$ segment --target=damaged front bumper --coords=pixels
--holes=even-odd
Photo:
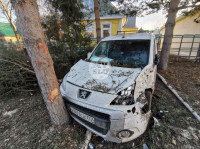
[[[138,137],[142,134],[143,134],[147,127],[148,123],[151,113],[151,111],[143,115],[139,105],[140,104],[135,104],[130,107],[129,105],[126,110],[115,110],[107,108],[103,108],[88,104],[75,99],[65,96],[64,99],[70,114],[76,121],[85,127],[92,132],[100,136],[106,140],[109,141],[119,143],[130,141]]]

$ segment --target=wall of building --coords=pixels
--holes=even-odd
[[[0,42],[16,42],[17,40],[15,36],[0,36]]]
[[[198,18],[199,14],[200,16],[200,11],[195,14],[196,15],[192,15],[184,17],[183,17],[177,20],[175,26],[174,30],[173,35],[191,35],[200,34],[200,23],[198,23],[194,22],[194,19]],[[194,50],[197,50],[199,46],[200,38],[194,38],[194,39],[190,37],[184,36],[184,38],[182,40],[183,43],[182,43],[181,47],[187,49],[191,49],[192,46]],[[176,50],[180,48],[180,46],[181,38],[173,38],[171,47],[172,51],[174,49]],[[163,28],[162,34],[164,35],[165,32],[165,28]],[[160,48],[162,47],[163,39],[161,41]],[[193,41],[198,43],[194,43],[192,44]]]
[[[130,33],[137,33],[137,28],[124,28],[122,31],[128,32],[125,34]]]
[[[191,34],[200,34],[200,23],[198,23],[194,22],[194,18],[195,19],[200,15],[200,11],[193,16],[189,16],[184,18],[177,21],[174,29],[174,34],[178,35]]]

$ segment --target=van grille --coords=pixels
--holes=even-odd
[[[71,102],[65,100],[65,103],[71,115],[73,116],[92,129],[104,135],[106,135],[108,131],[110,128],[110,116],[107,114],[95,111],[78,105]],[[93,118],[94,119],[94,123],[90,123],[92,122],[85,120],[87,119],[84,119],[78,115],[71,112],[70,107],[78,111],[83,114]]]

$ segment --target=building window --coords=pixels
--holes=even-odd
[[[86,32],[91,38],[95,38],[95,24],[93,23],[89,23],[91,24],[87,24],[86,28]]]
[[[102,38],[104,38],[110,36],[111,36],[111,22],[103,22],[101,26],[102,30],[101,28],[101,34]]]

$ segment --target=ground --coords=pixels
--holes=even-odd
[[[45,105],[40,94],[37,93],[30,97],[7,99],[0,99],[0,148],[34,148],[42,148],[55,149],[73,148],[77,149],[83,141],[86,129],[74,121],[72,124],[63,126],[59,128],[51,125]],[[131,148],[134,143],[134,148],[139,149],[145,144],[150,148],[185,148],[183,149],[192,148],[196,149],[200,147],[200,125],[194,117],[164,85],[158,78],[156,85],[156,89],[153,98],[153,117],[157,119],[159,123],[151,123],[145,133],[137,139],[127,143],[119,144],[111,143],[104,141],[99,137],[93,135],[91,142],[93,144],[98,148]],[[188,99],[185,98],[194,108],[198,110],[194,103],[198,102],[199,98],[198,88],[199,86],[199,77],[198,75],[199,63],[190,63],[181,64],[177,63],[170,64],[170,69],[166,72],[160,72],[174,88],[177,89],[182,97],[188,96]],[[179,79],[183,81],[183,82],[176,81]]]
[[[180,62],[170,62],[169,64],[169,68],[167,71],[159,72],[167,81],[179,94],[187,103],[191,103],[190,104],[195,111],[200,115],[200,91],[199,93],[200,87],[200,72],[199,74],[200,67],[200,63],[196,62],[187,61],[184,61]]]

